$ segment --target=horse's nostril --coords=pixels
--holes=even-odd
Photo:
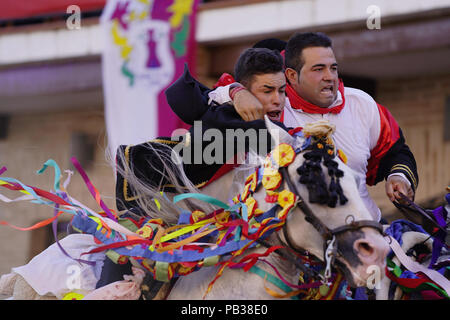
[[[374,254],[374,248],[368,243],[364,241],[360,241],[362,242],[358,242],[356,246],[356,250],[359,255],[366,256],[370,256]]]

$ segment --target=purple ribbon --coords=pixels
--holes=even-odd
[[[55,219],[52,223],[52,228],[55,241],[57,245],[63,254],[71,259],[80,263],[84,263],[93,266],[95,266],[96,262],[94,261],[85,260],[81,259],[76,259],[70,256],[67,252],[62,246],[59,242],[57,235],[57,219]],[[69,200],[65,192],[57,192],[56,194],[61,197],[66,201],[68,201]],[[59,209],[59,204],[58,205],[56,202],[54,211],[54,215],[55,217],[58,213]]]
[[[446,233],[439,229],[433,238],[434,238],[432,249],[432,258],[428,267],[430,270],[434,265],[438,259],[445,242]],[[441,206],[433,210],[433,214],[438,224],[445,230],[446,228],[446,218],[447,212],[445,211],[443,206]]]
[[[96,197],[98,192],[96,190],[89,179],[86,173],[83,169],[78,161],[75,157],[72,157],[71,160],[72,163],[79,173],[83,179],[87,187],[91,194],[94,198],[99,204],[106,214],[110,219],[117,222],[116,218],[100,197],[97,199]]]

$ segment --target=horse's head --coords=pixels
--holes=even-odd
[[[385,258],[388,252],[388,245],[382,234],[381,225],[373,219],[363,202],[360,196],[352,169],[343,163],[336,154],[331,138],[332,126],[322,121],[313,125],[319,131],[306,133],[304,127],[303,136],[293,137],[266,118],[266,125],[277,144],[286,144],[292,147],[296,154],[295,159],[288,165],[278,170],[283,173],[285,187],[298,196],[297,206],[288,214],[284,235],[285,241],[295,248],[306,250],[322,260],[328,260],[335,257],[334,263],[345,275],[350,285],[355,286],[366,286],[370,276],[377,271],[381,278],[384,274]],[[327,249],[335,254],[331,255],[326,254]]]

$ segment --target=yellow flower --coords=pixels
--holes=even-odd
[[[280,192],[278,196],[278,204],[282,207],[284,208],[289,206],[294,205],[296,198],[295,200],[295,196],[291,191],[287,190],[284,190]]]
[[[278,214],[278,218],[280,219],[284,219],[295,204],[296,198],[294,194],[288,190],[284,190],[279,193],[278,200],[278,204],[283,208]]]
[[[269,168],[265,168],[263,174],[262,183],[265,189],[269,190],[273,190],[278,188],[280,186],[282,179],[281,174],[276,170],[271,169]]]
[[[276,163],[277,163],[279,167],[283,167],[287,166],[293,162],[295,158],[296,155],[294,150],[292,146],[288,144],[284,143],[283,143],[279,145],[272,151],[272,156],[275,162]]]

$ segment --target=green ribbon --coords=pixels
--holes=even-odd
[[[54,181],[54,185],[55,191],[60,191],[60,190],[61,171],[59,167],[53,159],[49,159],[44,163],[42,168],[35,173],[40,174],[41,174],[49,167],[47,166],[51,166],[54,168],[55,176]]]
[[[173,199],[173,203],[176,203],[180,201],[188,198],[192,198],[200,200],[211,204],[217,206],[226,210],[230,210],[230,206],[215,198],[204,194],[194,193],[184,193],[186,194],[181,194],[174,197]]]
[[[210,256],[203,259],[203,266],[206,267],[213,266],[218,263],[220,257],[218,256],[220,255],[216,255],[214,256]]]
[[[409,293],[415,291],[419,291],[428,290],[432,288],[436,291],[442,294],[445,298],[450,299],[450,298],[446,292],[446,291],[431,282],[425,282],[414,288],[409,288],[399,284],[398,285],[404,292]],[[402,273],[403,273],[402,269],[391,260],[390,259],[386,259],[387,264],[388,268],[392,269],[392,274],[394,274],[397,278],[401,278]]]
[[[155,266],[155,276],[156,280],[160,281],[167,282],[169,281],[168,274],[169,263],[168,262],[156,261]]]

